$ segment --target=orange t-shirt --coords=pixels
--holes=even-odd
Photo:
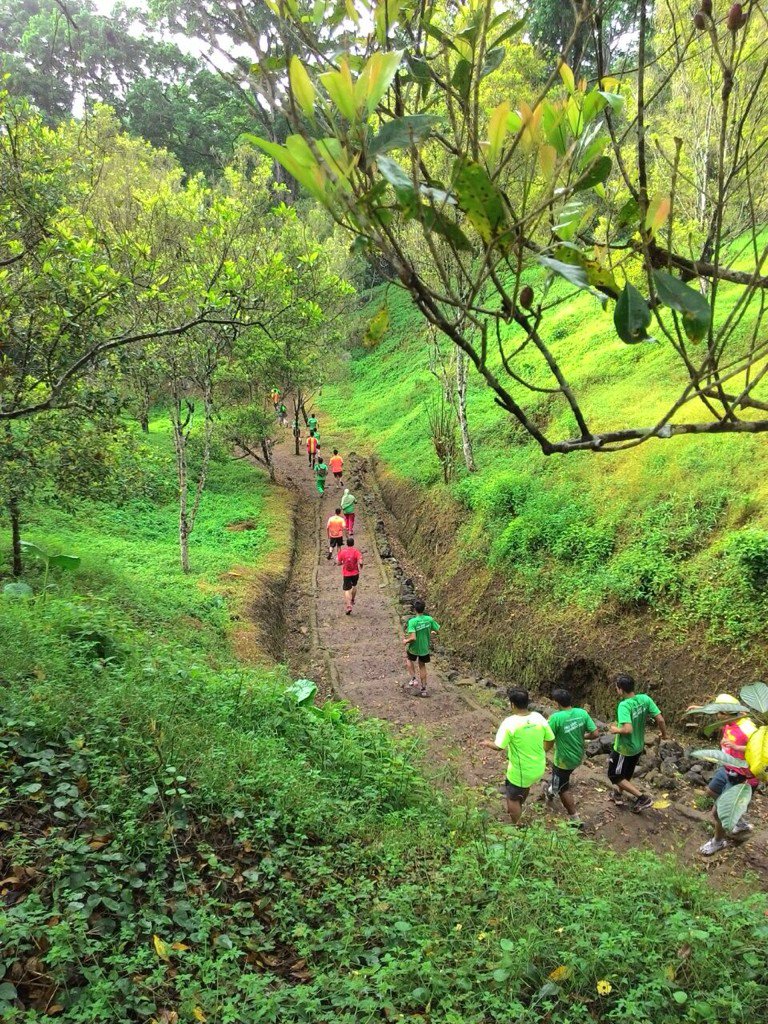
[[[343,460],[341,456],[332,456],[329,461],[329,466],[332,473],[337,473],[342,471],[343,464]]]
[[[340,516],[332,515],[327,522],[327,529],[329,537],[334,538],[339,538],[343,536],[345,525],[345,520]]]

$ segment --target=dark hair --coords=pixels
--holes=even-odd
[[[315,433],[314,429],[311,429],[310,431],[310,435],[308,436],[315,437]]]
[[[336,516],[341,514],[341,508],[336,508],[335,511]]]
[[[567,689],[561,688],[555,688],[552,692],[552,698],[556,703],[562,707],[571,707],[573,704],[573,699],[571,693]]]
[[[413,610],[420,614],[424,612],[426,606],[424,601],[420,599],[415,599],[412,604]]]
[[[348,546],[353,546],[354,544],[354,538],[350,536],[349,535],[346,542]]]
[[[636,685],[635,681],[632,676],[623,673],[618,675],[615,680],[615,686],[623,692],[628,693],[634,692]]]
[[[338,455],[338,451],[337,449],[333,449],[333,453],[334,455]]]
[[[518,709],[527,709],[529,704],[529,694],[527,690],[523,688],[511,688],[507,690],[507,696],[512,706]]]

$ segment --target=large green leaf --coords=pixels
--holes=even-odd
[[[292,94],[303,113],[309,117],[313,117],[313,111],[316,94],[315,88],[306,70],[298,57],[294,55],[291,58],[289,68],[289,80]]]
[[[382,176],[394,189],[400,199],[412,200],[415,195],[414,183],[406,171],[396,161],[389,157],[382,155],[375,160]]]
[[[540,264],[550,271],[559,275],[577,287],[584,289],[590,287],[586,269],[580,265],[563,262],[546,256],[538,256],[537,259]]]
[[[418,209],[416,215],[426,228],[440,235],[448,240],[457,251],[468,251],[472,249],[472,245],[467,237],[458,225],[441,211],[433,206],[422,204]]]
[[[484,241],[489,242],[495,237],[506,222],[506,215],[502,194],[493,183],[485,170],[480,164],[462,160],[457,160],[454,166],[453,183],[458,205],[466,214],[473,226]]]
[[[744,768],[745,762],[725,753],[719,749],[700,749],[692,751],[690,756],[697,759],[725,765],[733,767]]]
[[[322,177],[319,166],[313,167],[305,166],[284,146],[251,134],[246,133],[243,138],[264,151],[282,166],[312,195],[321,202],[325,199]]]
[[[632,344],[649,339],[647,329],[651,322],[651,311],[640,291],[627,281],[616,304],[614,312],[614,323],[618,334],[621,340],[628,344]]]
[[[740,703],[724,703],[714,702],[699,707],[693,708],[686,712],[687,715],[700,714],[710,715],[717,714],[732,714],[735,716],[741,714],[748,713],[750,709],[746,706]]]
[[[76,556],[64,554],[58,554],[50,557],[48,561],[50,566],[65,569],[76,569],[80,564],[81,560],[79,556]]]
[[[752,798],[752,787],[745,783],[741,783],[731,787],[722,794],[715,803],[717,815],[726,832],[732,832],[747,810]]]
[[[21,540],[20,545],[24,552],[43,561],[47,561],[49,556],[40,547],[29,541]]]
[[[753,774],[763,780],[768,772],[768,726],[761,726],[750,736],[746,747],[745,758]]]
[[[317,686],[313,681],[303,678],[295,681],[291,686],[286,689],[286,693],[294,697],[298,706],[312,702],[317,691]]]
[[[12,599],[25,599],[33,596],[33,590],[29,585],[21,581],[13,581],[5,584],[2,592],[4,597]]]
[[[462,100],[467,104],[469,97],[473,70],[473,66],[470,61],[463,58],[458,61],[453,74],[451,83],[458,92]]]
[[[426,114],[413,114],[386,122],[370,144],[370,152],[374,154],[385,153],[394,149],[403,149],[424,141],[429,135],[434,125],[441,120],[438,116]]]
[[[684,331],[691,341],[698,341],[707,335],[711,319],[711,311],[708,301],[699,291],[692,288],[666,271],[654,270],[653,277],[658,296],[662,303],[682,315]]]
[[[503,62],[506,52],[504,46],[498,46],[495,48],[487,51],[483,65],[479,75],[481,80],[497,69]]]
[[[596,160],[591,165],[577,181],[573,187],[573,191],[577,192],[596,187],[596,186],[605,182],[609,176],[612,168],[612,162],[609,156],[602,156]]]
[[[739,695],[742,701],[751,708],[760,713],[768,713],[768,685],[760,681],[758,681],[742,688]]]

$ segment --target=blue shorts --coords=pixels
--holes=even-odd
[[[717,769],[715,773],[708,784],[708,789],[718,797],[733,786],[743,783],[747,781],[746,777],[737,773],[728,772],[725,767],[721,765]]]

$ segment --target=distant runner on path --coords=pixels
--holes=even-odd
[[[340,549],[337,556],[337,561],[342,567],[342,577],[343,595],[345,603],[345,614],[351,615],[353,606],[355,602],[360,573],[363,567],[363,555],[354,545],[353,537],[347,537],[346,546]]]
[[[333,449],[333,454],[329,460],[329,467],[340,487],[343,486],[342,476],[343,470],[343,459],[339,454],[338,449]]]
[[[553,747],[554,735],[546,719],[540,713],[529,711],[529,695],[527,690],[520,688],[512,688],[506,691],[513,711],[500,725],[494,741],[482,741],[481,746],[505,751],[508,759],[505,787],[507,809],[513,824],[519,825],[522,814],[523,805],[529,794],[530,788],[543,777],[546,770],[546,752]]]
[[[326,531],[329,543],[329,547],[327,555],[329,561],[332,557],[334,548],[342,549],[345,525],[344,518],[342,517],[340,508],[336,508],[335,512],[327,521]]]
[[[575,800],[570,783],[572,772],[583,763],[585,752],[584,740],[597,737],[599,732],[590,716],[584,709],[573,706],[573,701],[570,691],[563,689],[554,689],[551,695],[561,709],[549,716],[549,725],[554,735],[555,741],[551,782],[545,782],[545,796],[549,805],[558,795],[572,823],[578,826],[582,824],[576,812]]]
[[[316,478],[316,486],[318,493],[321,497],[324,493],[328,468],[324,461],[322,456],[318,450],[317,455],[318,460],[315,465],[314,470]]]
[[[282,426],[287,426],[287,408],[285,404],[281,403],[279,407],[278,413],[280,422]]]
[[[309,467],[314,470],[318,449],[318,441],[314,433],[310,432],[306,443],[306,447],[308,455]]]
[[[279,405],[281,396],[280,392],[277,388],[273,387],[270,393],[270,398],[276,413],[278,412]]]
[[[345,488],[340,503],[342,511],[345,517],[346,528],[348,536],[352,536],[354,533],[355,515],[356,497],[350,492],[349,488]]]
[[[406,662],[410,676],[409,680],[404,686],[405,691],[412,691],[418,688],[420,697],[427,697],[427,666],[431,659],[430,650],[431,632],[439,632],[440,626],[430,615],[425,614],[425,604],[423,600],[418,599],[413,602],[413,609],[416,614],[408,620],[406,627],[406,634],[402,640],[405,646]],[[418,662],[419,681],[417,681],[415,670]]]
[[[319,439],[320,435],[318,420],[316,416],[313,414],[307,418],[307,427],[310,432],[314,432],[317,438]]]
[[[611,797],[618,806],[624,806],[623,794],[627,793],[635,799],[630,809],[636,814],[652,806],[652,798],[631,783],[640,755],[644,752],[646,720],[650,717],[658,726],[661,739],[667,738],[666,725],[659,709],[649,695],[635,693],[635,681],[630,675],[620,674],[615,679],[616,692],[621,698],[617,710],[617,722],[608,727],[616,737],[608,766],[608,776],[613,788]]]

